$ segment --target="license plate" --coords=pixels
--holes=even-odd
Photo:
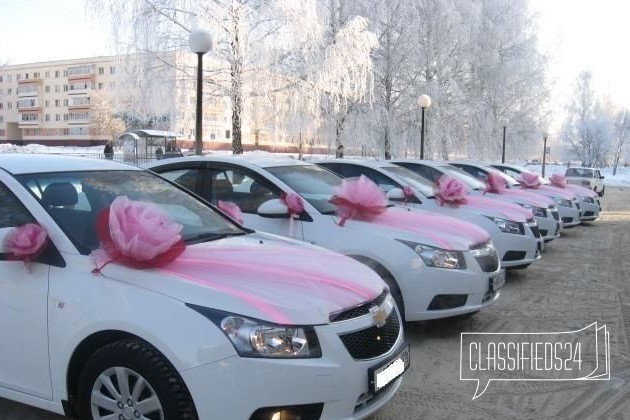
[[[406,345],[398,354],[388,361],[376,367],[370,368],[368,372],[369,386],[371,392],[378,392],[404,373],[408,368],[410,364],[410,354],[409,345]]]
[[[490,279],[490,288],[493,292],[501,288],[505,283],[505,272],[503,272],[498,275]]]

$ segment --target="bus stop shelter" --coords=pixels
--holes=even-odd
[[[122,134],[120,137],[123,147],[123,161],[130,163],[138,164],[150,161],[171,157],[179,157],[183,155],[176,143],[177,133],[169,131],[145,129],[139,129]]]

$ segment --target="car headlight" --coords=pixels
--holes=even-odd
[[[531,211],[535,217],[542,217],[542,218],[546,217],[546,209],[534,206],[527,204],[522,204],[522,208],[523,207]]]
[[[495,256],[496,254],[496,250],[492,242],[490,241],[489,241],[475,248],[474,248],[469,251],[472,256],[477,258],[478,257]]]
[[[525,231],[523,224],[518,222],[496,217],[487,217],[491,220],[497,225],[502,232],[506,233],[524,235]]]
[[[414,250],[421,258],[425,265],[431,267],[449,269],[466,269],[465,257],[461,251],[447,250],[422,244],[400,240],[400,241]]]
[[[572,201],[568,199],[565,199],[560,197],[554,196],[553,198],[557,205],[564,207],[572,207]]]
[[[191,304],[186,305],[203,315],[219,327],[231,342],[238,354],[242,357],[254,357],[288,359],[301,358],[321,358],[321,350],[315,329],[310,326],[294,326],[280,325]]]

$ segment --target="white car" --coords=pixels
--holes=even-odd
[[[562,187],[576,194],[578,198],[580,206],[580,221],[594,221],[599,217],[601,209],[600,196],[596,191],[583,186],[568,183],[566,186]],[[501,171],[514,178],[525,172],[531,172],[524,168],[514,165],[502,164],[492,164],[491,166]],[[539,179],[542,184],[547,185],[551,184],[549,180],[540,176]],[[570,182],[568,178],[566,182]]]
[[[329,201],[342,181],[340,177],[314,164],[264,153],[251,153],[242,155],[222,157],[216,156],[190,157],[157,162],[147,166],[169,179],[187,186],[210,202],[226,201],[233,202],[240,207],[245,226],[306,241],[351,256],[373,268],[389,286],[406,321],[434,319],[472,314],[497,301],[504,278],[494,247],[487,233],[471,224],[433,214],[423,215],[392,207],[373,222],[352,220],[340,227],[335,207]],[[282,194],[295,194],[303,199],[303,210],[292,218],[287,208],[281,201]],[[403,221],[403,226],[388,226],[387,221],[393,218]]]
[[[248,230],[183,189],[150,172],[112,161],[72,157],[0,154],[0,320],[0,397],[81,419],[204,419],[293,418],[352,419],[369,416],[393,397],[409,364],[408,346],[404,342],[402,323],[386,286],[373,271],[347,257],[320,248]],[[138,255],[163,244],[162,229],[165,225],[181,228],[180,252],[165,266],[153,265],[135,269],[133,264],[149,264]],[[113,237],[129,235],[131,248],[104,248],[102,231]],[[103,251],[114,260],[98,263]],[[147,222],[150,215],[155,229],[141,229]],[[114,207],[114,203],[134,203],[125,207]]]
[[[470,222],[482,228],[488,232],[498,252],[502,268],[525,268],[540,258],[544,242],[541,239],[537,224],[530,211],[513,204],[480,197],[473,203],[462,204],[456,207],[439,205],[433,193],[433,184],[410,170],[394,164],[389,161],[356,161],[343,159],[320,160],[316,163],[342,176],[351,178],[363,175],[369,177],[393,198],[395,188],[399,194],[407,185],[414,190],[415,199],[408,200],[407,206],[438,213]]]
[[[579,201],[575,193],[557,188],[547,185],[542,185],[538,188],[528,188],[527,191],[545,196],[553,199],[556,203],[563,228],[576,226],[581,223],[580,218],[581,214]],[[521,184],[514,178],[492,167],[483,164],[471,162],[448,162],[451,164],[462,169],[480,181],[484,181],[487,175],[492,171],[496,170],[506,181],[508,188],[521,188]]]
[[[565,174],[568,183],[584,187],[597,193],[601,197],[603,197],[605,193],[605,189],[604,176],[600,173],[599,169],[582,167],[572,167],[566,169]]]
[[[562,228],[557,207],[552,199],[520,189],[505,189],[502,193],[486,192],[486,185],[462,170],[445,162],[420,160],[399,160],[393,159],[391,162],[409,169],[431,181],[442,175],[448,175],[457,178],[471,188],[471,193],[517,204],[531,211],[538,224],[540,233],[543,239],[548,242],[560,236]]]

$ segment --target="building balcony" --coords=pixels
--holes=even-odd
[[[17,81],[18,85],[18,86],[22,86],[30,84],[40,84],[43,82],[43,78],[39,77],[37,78],[21,79]]]
[[[38,126],[40,122],[39,120],[32,120],[24,121],[20,120],[19,119],[18,124],[20,127],[27,126]]]
[[[21,107],[18,107],[18,112],[21,113],[26,113],[24,112],[33,113],[40,113],[42,110],[41,106],[25,106]]]
[[[91,74],[78,74],[68,75],[68,81],[70,82],[83,81],[91,82],[95,82],[95,76],[92,72]]]
[[[18,88],[17,94],[18,98],[25,97],[31,97],[38,96],[40,92],[39,89],[29,90],[25,90],[25,86],[21,86],[23,87]]]
[[[68,109],[69,111],[80,110],[88,110],[91,108],[91,104],[78,104],[76,105],[70,104],[68,105]]]

